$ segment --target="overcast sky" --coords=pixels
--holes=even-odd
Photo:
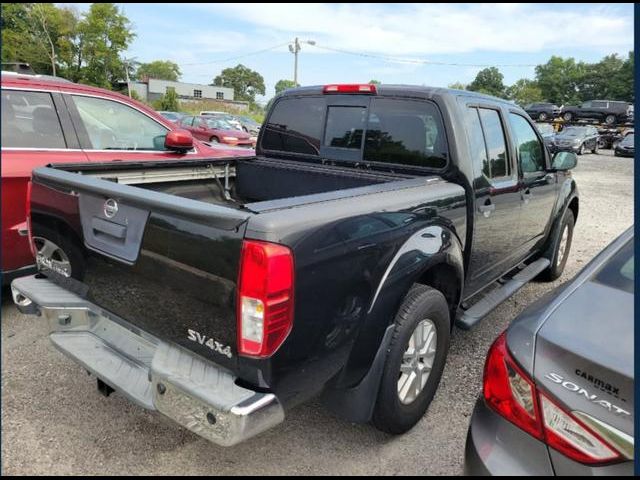
[[[241,63],[259,72],[265,78],[267,98],[273,96],[275,83],[280,79],[293,79],[293,56],[285,45],[297,36],[302,40],[315,40],[318,46],[303,45],[299,57],[299,82],[304,85],[379,80],[383,82],[444,86],[457,81],[469,83],[482,67],[473,65],[523,65],[499,67],[509,85],[521,77],[533,78],[535,64],[546,62],[551,55],[571,56],[584,61],[597,61],[606,54],[615,53],[625,56],[633,47],[633,4],[627,4],[370,4],[145,4],[125,3],[120,5],[133,24],[137,36],[126,55],[143,62],[159,59],[172,60],[181,66],[183,82],[208,83],[223,69]],[[354,55],[336,52],[335,49],[358,53]],[[77,4],[83,11],[89,4]],[[251,54],[261,49],[270,49],[261,53]]]

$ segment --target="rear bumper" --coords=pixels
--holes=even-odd
[[[481,397],[476,404],[468,432],[465,451],[464,471],[466,475],[523,475],[548,476],[554,474],[547,446],[503,418],[487,407],[484,401]]]
[[[50,340],[56,348],[108,385],[142,407],[152,411],[158,411],[193,432],[219,445],[231,447],[284,421],[284,410],[274,394],[256,392],[235,384],[236,378],[229,372],[184,349],[164,342],[130,325],[77,295],[44,278],[31,276],[15,280],[12,284],[12,296],[19,310],[23,313],[41,315],[48,323]]]

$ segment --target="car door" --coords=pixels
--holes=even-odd
[[[595,112],[593,110],[593,102],[589,101],[585,102],[583,102],[580,107],[577,111],[576,113],[577,113],[576,117],[579,118],[592,118]]]
[[[474,208],[473,235],[470,260],[465,290],[469,296],[513,268],[513,257],[521,203],[517,171],[509,154],[508,142],[505,133],[505,122],[501,111],[493,107],[470,103],[465,106],[465,119],[469,151],[474,171]]]
[[[609,102],[605,101],[592,101],[591,118],[597,119],[599,120],[603,120],[609,112]]]
[[[11,87],[2,89],[2,118],[1,122],[2,168],[1,202],[2,228],[2,272],[14,271],[34,264],[34,260],[28,242],[26,224],[26,203],[27,187],[33,169],[51,163],[74,162],[84,162],[88,159],[79,146],[78,140],[71,123],[70,118],[59,91],[54,88],[46,90],[24,89]]]
[[[196,150],[184,153],[164,149],[164,142],[166,135],[170,130],[167,126],[131,105],[119,100],[85,94],[67,94],[64,98],[70,112],[82,148],[91,161],[107,162],[115,161],[165,160],[186,158]]]
[[[210,141],[212,134],[211,130],[205,121],[202,117],[194,117],[192,126],[191,131],[194,137],[200,140],[205,141]]]
[[[522,188],[520,192],[521,210],[518,226],[516,230],[517,249],[521,258],[526,257],[545,238],[545,234],[550,226],[552,214],[558,195],[557,175],[549,171],[548,166],[550,161],[542,139],[531,122],[519,113],[512,111],[509,114],[509,125],[512,136],[515,142],[514,146]]]

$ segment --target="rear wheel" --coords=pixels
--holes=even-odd
[[[71,277],[82,280],[85,270],[85,261],[81,251],[74,241],[52,229],[40,226],[33,236],[33,240],[36,250],[36,261],[39,267],[51,270],[65,277]]]
[[[219,139],[217,137],[213,136],[209,139],[210,143],[214,144],[218,144],[219,143]]]
[[[539,279],[545,281],[553,281],[560,277],[565,267],[572,243],[572,239],[575,222],[574,214],[571,209],[567,209],[559,225],[559,227],[554,233],[554,237],[551,245],[545,256],[550,260],[550,266],[540,274]]]
[[[540,121],[545,121],[547,118],[547,114],[545,112],[541,112],[540,114],[539,112],[538,119]]]
[[[568,112],[564,113],[562,118],[567,122],[571,122],[573,119],[573,115],[571,112]]]
[[[605,117],[605,123],[608,125],[614,125],[616,122],[616,116],[612,114],[610,114]]]
[[[450,318],[448,305],[443,293],[428,286],[415,284],[408,293],[396,315],[394,332],[387,356],[372,420],[375,427],[387,433],[400,434],[409,430],[420,420],[428,408],[434,396],[443,371],[449,346],[450,328]]]

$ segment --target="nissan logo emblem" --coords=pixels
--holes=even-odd
[[[105,201],[103,208],[104,215],[108,218],[112,218],[117,214],[118,210],[118,206],[117,202],[113,199],[110,198]]]

